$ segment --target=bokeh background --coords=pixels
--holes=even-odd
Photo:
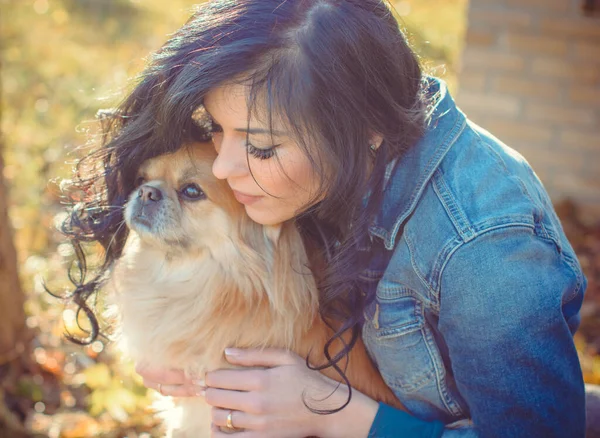
[[[59,188],[60,179],[69,177],[74,163],[84,152],[95,130],[94,114],[100,109],[115,106],[133,84],[135,75],[144,67],[144,57],[156,49],[186,20],[195,1],[179,0],[0,0],[1,52],[0,227],[0,437],[142,437],[159,436],[159,426],[147,410],[153,394],[143,388],[130,363],[120,358],[103,338],[84,348],[64,340],[64,331],[79,334],[75,312],[45,292],[44,281],[54,291],[68,290],[67,270],[73,258],[72,248],[55,228],[65,216]],[[430,72],[445,79],[467,115],[523,154],[531,163],[547,188],[589,280],[577,344],[587,383],[600,383],[600,16],[600,1],[590,0],[407,0],[392,3],[411,42]]]

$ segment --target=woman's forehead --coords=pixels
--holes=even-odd
[[[244,131],[248,129],[248,123],[250,127],[257,126],[263,127],[267,126],[272,127],[273,131],[284,131],[284,124],[280,115],[276,111],[269,107],[267,102],[266,93],[259,93],[251,99],[250,95],[251,91],[251,87],[247,84],[234,83],[230,84],[224,84],[209,91],[205,97],[204,102],[204,108],[208,116],[212,118],[221,125],[225,125],[234,129],[238,128]]]
[[[225,118],[230,119],[239,118],[248,119],[249,93],[249,87],[238,84],[225,84],[210,90],[206,95],[204,101],[204,106],[207,112],[221,123]]]

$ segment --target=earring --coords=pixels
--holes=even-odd
[[[372,152],[376,152],[377,148],[378,147],[374,144],[372,144],[370,145],[370,149]]]

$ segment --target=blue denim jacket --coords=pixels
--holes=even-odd
[[[424,138],[403,157],[388,166],[382,207],[370,230],[370,266],[360,275],[363,289],[375,293],[375,300],[365,309],[364,343],[386,382],[413,415],[424,420],[437,420],[447,424],[442,437],[554,437],[571,438],[584,437],[585,419],[583,378],[572,336],[580,323],[579,312],[587,282],[543,185],[522,156],[470,121],[456,106],[442,81],[430,78],[430,88],[440,96]]]

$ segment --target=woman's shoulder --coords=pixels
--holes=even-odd
[[[479,126],[467,121],[465,129],[432,176],[431,185],[436,196],[445,208],[460,234],[469,239],[491,228],[520,225],[534,227],[541,221],[545,221],[547,226],[557,228],[552,202],[543,184],[525,158],[517,151],[507,145]]]
[[[404,279],[413,278],[415,286],[425,283],[429,292],[422,291],[435,301],[435,291],[440,289],[441,274],[452,254],[468,244],[470,250],[482,257],[494,256],[491,251],[506,253],[512,243],[510,238],[491,245],[485,235],[494,230],[502,230],[504,236],[512,236],[523,232],[552,243],[557,252],[563,252],[573,262],[574,270],[578,270],[575,255],[565,235],[545,188],[527,161],[520,154],[480,127],[472,123],[452,104],[443,110],[443,116],[408,155],[398,161],[387,183],[382,207],[371,231],[372,236],[381,239],[386,250],[394,253],[385,267],[386,275],[393,284],[398,272]]]
[[[388,251],[396,246],[396,240],[406,228],[408,221],[427,234],[434,227],[448,226],[451,233],[465,239],[471,239],[478,234],[492,227],[507,225],[525,224],[532,227],[543,218],[547,218],[548,226],[555,229],[559,226],[550,200],[543,185],[523,156],[480,127],[470,122],[458,108],[441,80],[432,80],[438,97],[425,133],[420,141],[398,158],[386,181],[386,186],[381,207],[370,231],[373,236],[382,239]]]
[[[390,231],[398,230],[395,240],[402,239],[425,257],[443,257],[460,245],[470,242],[477,245],[476,238],[492,230],[525,228],[541,237],[552,240],[562,249],[570,249],[561,225],[545,187],[523,156],[480,127],[467,121],[465,127],[439,163],[431,172],[430,177],[420,190],[410,213],[402,223],[398,223],[399,217],[389,218],[394,224]],[[389,184],[393,187],[399,182],[391,180]],[[394,172],[393,179],[400,173]]]

